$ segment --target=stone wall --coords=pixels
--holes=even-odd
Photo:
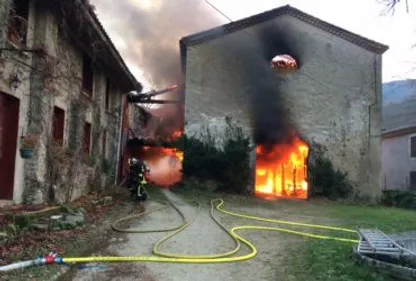
[[[16,140],[17,146],[15,166],[13,201],[18,202],[22,201],[22,195],[24,187],[24,172],[25,161],[19,156],[18,151],[20,143],[20,136],[27,132],[28,123],[26,112],[30,111],[30,99],[28,94],[31,86],[31,67],[33,56],[31,53],[17,52],[9,50],[2,50],[0,53],[0,92],[7,94],[19,99],[20,108],[19,109],[18,134]],[[14,46],[9,42],[7,37],[8,29],[8,15],[12,0],[1,1],[0,8],[0,47],[9,49]],[[29,47],[33,45],[33,39],[34,33],[33,31],[34,21],[32,16],[27,23],[29,27],[27,35],[27,44]],[[21,82],[16,89],[10,83],[10,79],[12,75],[16,75]],[[35,13],[32,7],[29,12],[29,17]]]
[[[8,17],[10,6],[10,0],[3,0],[1,4],[0,5],[0,47],[4,48],[6,46],[7,38]]]
[[[281,95],[281,101],[289,114],[292,125],[309,144],[317,143],[325,146],[328,150],[328,156],[335,166],[348,174],[351,181],[358,185],[358,189],[362,194],[376,198],[381,195],[380,127],[381,119],[380,113],[381,97],[381,57],[364,49],[294,18],[289,16],[280,16],[268,22],[245,29],[199,45],[188,47],[186,65],[186,80],[185,107],[186,133],[209,119],[230,116],[241,123],[248,135],[253,133],[252,111],[253,107],[253,95],[263,95],[260,90],[256,92],[256,87],[262,83],[275,83],[276,94]],[[263,59],[265,67],[269,63],[264,57],[262,42],[257,35],[269,29],[277,30],[284,37],[286,42],[300,56],[301,68],[296,73],[259,76],[262,71],[257,63]],[[250,74],[240,70],[250,68]],[[270,59],[276,54],[270,54]]]
[[[24,201],[40,203],[52,199],[61,202],[75,199],[92,188],[98,190],[114,182],[118,160],[122,94],[117,81],[112,81],[110,92],[110,107],[106,111],[105,104],[106,78],[112,76],[102,67],[96,66],[94,73],[93,99],[89,100],[82,97],[81,91],[82,75],[82,60],[84,55],[77,44],[59,30],[58,21],[47,6],[40,2],[30,1],[27,44],[28,49],[44,48],[48,56],[36,56],[31,53],[1,52],[0,69],[0,91],[16,97],[20,100],[19,127],[19,136],[29,134],[39,134],[41,138],[40,147],[36,150],[33,158],[23,160],[16,150],[16,161],[14,195],[13,200],[18,203]],[[56,152],[52,143],[53,110],[55,106],[65,111],[64,140],[63,147]],[[83,154],[84,124],[86,120],[92,124],[91,145],[91,155],[87,156]],[[13,72],[18,73],[22,83],[16,90],[12,89],[7,81]],[[4,26],[0,24],[0,45],[10,45],[3,33]],[[111,168],[105,175],[101,172],[105,162]],[[0,5],[0,13],[4,12],[8,7]],[[102,146],[106,137],[106,149]]]

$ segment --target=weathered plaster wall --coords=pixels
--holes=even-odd
[[[73,200],[91,189],[98,190],[107,185],[112,183],[112,178],[115,173],[117,160],[117,151],[118,145],[121,98],[121,93],[116,81],[112,80],[110,88],[109,109],[105,110],[106,78],[112,76],[106,70],[101,67],[96,66],[94,69],[93,86],[93,98],[89,101],[80,101],[79,97],[81,92],[82,74],[82,61],[84,55],[75,43],[66,39],[61,36],[57,36],[53,42],[55,42],[53,50],[55,50],[57,57],[65,58],[63,65],[59,68],[63,78],[57,80],[57,88],[59,92],[55,99],[54,105],[64,109],[66,113],[67,123],[65,130],[67,133],[66,144],[71,152],[83,154],[83,143],[84,135],[83,126],[85,121],[92,125],[90,152],[91,150],[90,158],[93,168],[82,162],[74,173],[75,177],[72,181],[75,186],[72,196]],[[109,174],[103,174],[101,170],[104,158],[112,168]],[[106,138],[106,146],[104,151],[104,138]],[[51,26],[57,27],[56,24]]]
[[[8,27],[7,29],[8,23],[8,17],[10,6],[11,1],[9,0],[3,0],[0,6],[0,47],[6,47],[7,37]]]
[[[68,188],[74,187],[71,199],[75,199],[86,192],[91,186],[91,181],[95,175],[98,179],[99,188],[111,182],[116,170],[118,145],[120,133],[120,112],[122,95],[116,80],[112,80],[113,85],[110,91],[110,109],[105,111],[105,86],[107,76],[112,77],[104,68],[96,68],[94,75],[93,99],[88,102],[80,103],[80,95],[83,53],[78,47],[76,43],[63,38],[59,33],[57,20],[49,10],[47,6],[35,1],[31,1],[28,26],[27,49],[43,46],[49,55],[57,59],[57,64],[54,69],[52,83],[56,91],[51,93],[44,87],[45,60],[30,53],[1,52],[0,69],[0,91],[20,99],[19,127],[17,143],[15,177],[13,202],[21,202],[26,194],[33,200],[37,202],[45,201],[50,182],[48,175],[51,163],[47,163],[48,149],[48,144],[51,139],[53,110],[55,105],[65,111],[64,142],[64,148],[75,153],[81,153],[84,134],[83,129],[84,121],[89,121],[92,125],[91,156],[96,158],[94,167],[98,168],[102,164],[101,159],[103,153],[111,166],[111,170],[108,176],[104,177],[90,166],[83,163],[79,165],[70,173],[63,168],[61,181],[54,184],[57,201],[63,201]],[[29,133],[39,133],[41,137],[41,145],[32,159],[23,160],[19,154],[20,135]],[[0,26],[0,46],[8,46],[7,35],[7,17],[3,17]],[[17,72],[22,82],[16,90],[11,88],[8,81],[11,74]],[[8,15],[8,9],[4,0],[0,8],[0,15]],[[107,152],[103,151],[104,130],[107,130]],[[74,180],[69,180],[69,174],[74,175]]]
[[[20,157],[19,152],[20,136],[27,132],[28,121],[25,113],[30,110],[28,94],[30,90],[31,82],[30,78],[31,72],[30,66],[32,63],[32,54],[28,53],[19,53],[8,51],[2,51],[0,54],[0,91],[6,94],[11,95],[19,99],[20,108],[19,109],[18,135],[16,140],[17,144],[16,155],[14,185],[13,201],[20,202],[22,199],[24,184],[24,160]],[[11,46],[7,39],[8,19],[8,13],[11,1],[3,1],[0,6],[0,16],[1,20],[0,25],[0,46],[9,48]],[[33,30],[34,24],[34,18],[33,16],[35,12],[34,5],[31,3],[29,11],[29,16],[27,40],[27,45],[32,47],[34,34]],[[17,74],[22,83],[15,89],[10,85],[9,80],[12,74]],[[21,63],[16,63],[17,60]]]
[[[381,190],[380,112],[381,100],[381,57],[339,38],[329,34],[290,16],[282,16],[263,24],[254,26],[199,45],[188,47],[186,69],[185,117],[187,124],[185,129],[187,133],[193,130],[207,118],[231,116],[242,124],[247,133],[252,133],[251,100],[250,94],[255,92],[256,85],[247,84],[247,73],[242,73],[240,69],[247,69],[247,62],[255,60],[263,60],[259,38],[254,35],[268,28],[280,30],[289,45],[301,51],[302,61],[301,69],[296,73],[285,75],[276,74],[274,78],[279,91],[282,95],[284,104],[288,108],[292,121],[303,138],[310,143],[315,142],[326,146],[329,150],[328,155],[336,167],[348,173],[351,181],[357,184],[361,193],[375,198],[380,196]],[[251,74],[256,76],[256,70],[254,65]],[[258,83],[262,83],[263,77],[258,77]]]

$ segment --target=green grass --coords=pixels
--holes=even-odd
[[[195,199],[201,201],[207,201],[213,198],[221,197],[225,199],[227,209],[231,209],[235,206],[261,206],[267,209],[275,210],[277,215],[282,214],[288,214],[288,220],[297,215],[311,217],[315,223],[328,224],[324,221],[333,220],[335,225],[356,230],[359,227],[378,228],[387,233],[410,231],[416,231],[416,215],[414,211],[378,206],[347,205],[330,202],[325,200],[293,201],[278,200],[270,201],[249,196],[235,196],[210,192],[206,188],[188,185],[174,191],[189,199]],[[296,280],[333,281],[383,281],[391,279],[380,275],[370,268],[357,265],[352,258],[352,248],[355,244],[349,243],[301,238],[296,244],[292,243],[288,244],[283,266],[288,270],[288,274],[294,276]],[[317,232],[328,235],[340,235],[345,237],[345,234],[322,232]],[[347,234],[347,237],[358,239],[358,236]],[[316,232],[309,229],[300,229],[303,231]]]
[[[376,273],[369,268],[360,266],[354,263],[351,255],[352,251],[352,245],[335,242],[326,241],[308,240],[296,246],[289,251],[297,254],[288,257],[285,261],[292,275],[296,276],[297,280],[338,281],[380,281],[389,279]]]
[[[307,240],[307,241],[295,246],[297,249],[290,249],[298,254],[295,256],[290,256],[286,261],[294,274],[300,278],[311,278],[308,280],[361,281],[374,281],[391,280],[386,277],[376,274],[372,269],[356,265],[351,257],[352,251],[352,245],[343,243],[328,241]],[[322,211],[321,216],[325,216],[338,219],[345,222],[341,225],[350,228],[367,227],[378,228],[388,233],[416,230],[416,224],[415,213],[410,211],[398,209],[379,207],[371,207],[334,204],[319,206],[312,202],[310,208]]]
[[[416,212],[402,209],[377,206],[372,207],[344,205],[338,204],[334,204],[330,208],[329,216],[339,218],[345,221],[345,226],[356,227],[376,227],[388,233],[416,230]]]

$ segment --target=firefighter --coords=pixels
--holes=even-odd
[[[147,199],[147,193],[145,189],[147,182],[146,178],[150,170],[146,162],[145,161],[141,161],[135,158],[131,158],[127,161],[129,162],[129,166],[128,187],[131,193],[131,196],[135,196],[139,201],[143,201]]]

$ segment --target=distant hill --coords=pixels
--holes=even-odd
[[[386,83],[383,84],[383,105],[386,105],[390,103],[394,103],[401,102],[405,99],[410,96],[416,96],[416,79],[409,79],[407,80],[393,81]]]
[[[409,80],[394,81],[383,84],[383,124],[383,128],[385,131],[389,131],[404,127],[415,126],[416,124],[416,79],[407,79]]]

